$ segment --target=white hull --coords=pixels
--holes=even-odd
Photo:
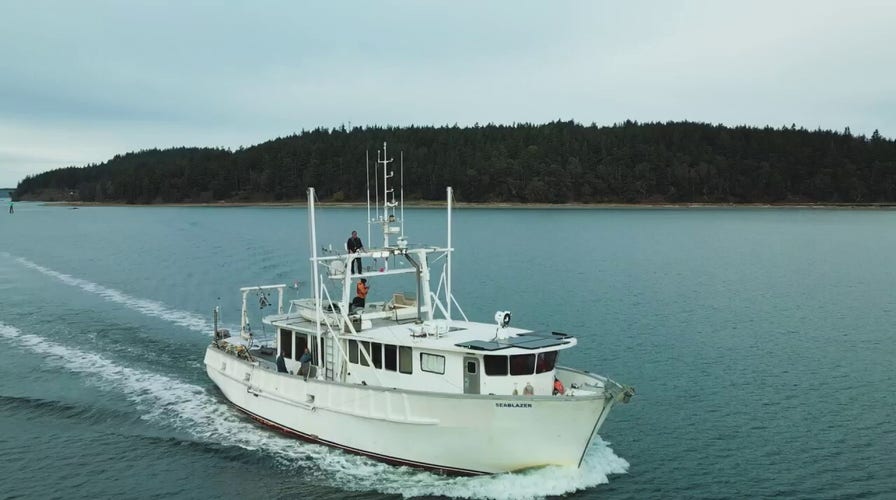
[[[277,373],[259,364],[240,359],[212,345],[206,350],[205,363],[208,374],[230,402],[260,422],[299,438],[332,446],[387,462],[414,466],[451,474],[475,474],[507,472],[548,465],[579,466],[587,448],[615,401],[601,389],[592,395],[562,396],[504,396],[434,393],[393,389],[312,379],[306,381],[294,375]],[[568,379],[603,386],[604,379],[578,372],[563,370]]]

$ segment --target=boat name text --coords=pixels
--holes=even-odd
[[[503,408],[531,408],[533,404],[529,403],[504,403],[498,402],[495,403],[496,407]]]

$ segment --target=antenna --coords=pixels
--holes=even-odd
[[[390,246],[389,235],[394,232],[390,224],[395,221],[395,215],[390,213],[390,209],[397,205],[394,198],[394,189],[390,189],[388,185],[388,179],[394,176],[394,172],[390,172],[387,165],[394,160],[388,157],[387,148],[387,143],[384,141],[383,146],[382,154],[378,154],[378,163],[382,163],[383,177],[383,198],[384,202],[382,215],[380,219],[383,229],[383,246],[387,248]],[[392,193],[392,202],[389,201],[389,193]]]
[[[372,243],[371,239],[370,220],[371,220],[370,213],[370,208],[369,169],[369,151],[365,150],[366,168],[366,180],[367,202],[367,240],[368,244]]]
[[[403,185],[403,174],[404,170],[403,165],[403,149],[400,156],[400,180],[401,184],[400,199],[401,203],[400,208],[400,219],[401,235],[399,239],[400,242],[404,241],[404,245],[406,245],[406,240],[404,230],[404,208]]]

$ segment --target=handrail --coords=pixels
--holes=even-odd
[[[264,290],[281,288],[285,289],[287,285],[283,284],[278,284],[276,285],[264,285],[245,287],[241,287],[240,290],[242,292],[247,292],[260,290]]]

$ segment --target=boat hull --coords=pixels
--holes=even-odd
[[[233,405],[261,423],[297,438],[338,448],[389,463],[412,466],[454,475],[471,475],[507,472],[550,465],[578,467],[588,446],[613,405],[614,399],[600,394],[588,396],[510,396],[428,393],[310,379],[275,372],[259,363],[239,358],[212,345],[206,350],[205,365],[209,376]]]

